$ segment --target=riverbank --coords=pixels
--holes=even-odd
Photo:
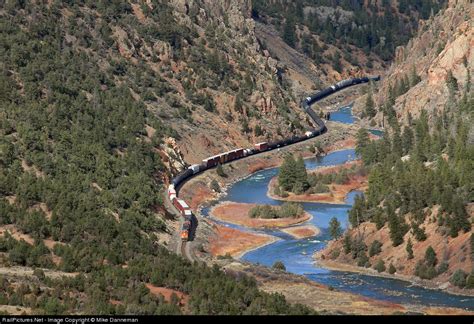
[[[358,228],[349,230],[348,234],[352,237],[361,237],[365,245],[369,247],[376,240],[382,243],[379,253],[368,257],[368,262],[374,267],[380,260],[384,260],[387,271],[391,263],[397,271],[393,274],[386,272],[378,272],[374,269],[357,266],[357,260],[352,258],[351,253],[345,255],[343,239],[331,240],[324,249],[317,252],[313,256],[318,265],[333,270],[345,271],[380,277],[402,280],[429,289],[436,289],[455,295],[474,297],[474,290],[464,289],[453,286],[450,282],[450,278],[456,270],[461,269],[467,273],[472,273],[472,263],[463,252],[470,242],[470,233],[463,233],[454,238],[446,238],[438,230],[438,225],[429,220],[439,213],[436,206],[422,225],[428,238],[423,241],[417,241],[409,231],[404,238],[405,243],[410,239],[412,243],[413,258],[407,259],[406,244],[401,244],[394,247],[390,238],[390,232],[387,224],[377,231],[375,223],[366,222],[361,224]],[[449,266],[446,270],[431,280],[424,280],[414,275],[418,262],[423,262],[428,245],[432,247],[438,256],[443,256],[443,261]]]
[[[257,233],[252,233],[231,228],[214,223],[213,227],[215,229],[214,234],[209,240],[209,251],[213,257],[228,256],[238,259],[248,252],[275,242],[279,239],[278,238],[270,235]]]
[[[424,280],[419,278],[415,276],[411,276],[400,274],[396,274],[380,273],[375,270],[376,269],[360,267],[350,264],[339,262],[332,260],[324,259],[320,258],[320,255],[315,255],[314,257],[318,265],[323,267],[329,270],[337,271],[341,271],[361,274],[375,277],[393,279],[401,280],[426,289],[437,290],[441,290],[445,292],[453,295],[470,297],[474,296],[474,292],[471,293],[467,291],[464,292],[459,289],[448,287],[444,284],[438,284],[434,282],[428,280]],[[470,313],[474,314],[474,312]]]
[[[301,217],[295,218],[284,218],[270,219],[252,218],[249,216],[250,210],[258,205],[255,204],[251,204],[228,202],[223,202],[211,208],[210,215],[213,217],[221,221],[254,229],[275,228],[283,228],[302,223],[312,219],[312,215],[306,212]]]
[[[334,183],[328,184],[329,192],[325,193],[307,194],[307,193],[299,195],[290,192],[287,197],[283,197],[279,196],[274,193],[278,183],[278,177],[272,178],[268,186],[267,196],[275,200],[294,202],[307,202],[316,203],[339,204],[346,204],[346,196],[352,191],[365,191],[367,188],[367,175],[351,175],[348,182],[341,184]],[[339,166],[330,166],[316,169],[310,173],[322,173],[320,174],[337,173],[344,169],[348,169],[355,165],[360,165],[360,161],[351,161]]]
[[[244,179],[259,171],[277,167],[281,165],[286,154],[291,153],[302,156],[306,159],[315,157],[315,154],[310,151],[310,147],[318,143],[326,155],[333,152],[353,148],[357,128],[351,125],[347,125],[331,122],[326,123],[331,131],[313,139],[276,150],[264,153],[223,165],[223,169],[226,176],[222,177],[217,174],[215,169],[204,172],[186,182],[179,191],[179,196],[188,203],[193,211],[199,213],[199,209],[211,201],[216,201],[219,197],[224,195],[228,187],[235,183]],[[210,184],[212,180],[216,180],[220,187],[220,192],[216,192],[210,189]]]
[[[270,293],[280,293],[284,295],[287,300],[292,303],[300,303],[317,310],[321,314],[387,315],[398,314],[425,314],[436,315],[440,314],[451,315],[472,315],[474,312],[469,312],[461,309],[440,307],[430,307],[419,305],[407,305],[385,301],[377,300],[352,293],[338,290],[328,286],[317,283],[303,276],[281,271],[258,265],[250,264],[243,262],[227,260],[217,261],[227,274],[237,277],[243,274],[253,277],[257,280],[261,289]]]

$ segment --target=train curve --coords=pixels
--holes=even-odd
[[[325,123],[317,115],[311,107],[315,103],[337,92],[352,86],[356,85],[380,80],[380,76],[371,77],[353,78],[341,81],[302,100],[301,107],[308,115],[317,128],[306,132],[305,134],[270,143],[266,142],[257,143],[254,147],[245,149],[240,148],[209,157],[203,160],[201,164],[195,164],[186,169],[173,178],[167,190],[167,197],[182,218],[182,222],[180,234],[181,241],[178,248],[179,253],[191,261],[194,261],[190,254],[190,247],[187,243],[192,240],[196,229],[196,224],[195,217],[186,202],[178,197],[179,188],[188,180],[198,174],[215,167],[219,164],[223,164],[235,161],[244,158],[304,141],[324,134],[327,130]]]

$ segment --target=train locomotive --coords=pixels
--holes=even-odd
[[[379,81],[381,76],[372,77],[354,78],[341,81],[303,100],[301,106],[315,124],[315,129],[308,131],[303,135],[293,137],[273,142],[263,142],[255,144],[254,147],[245,149],[241,148],[236,149],[206,158],[199,164],[195,164],[186,169],[173,178],[168,188],[168,198],[178,211],[183,218],[183,223],[180,234],[182,241],[188,241],[190,238],[190,234],[193,223],[193,215],[191,209],[184,200],[178,198],[177,191],[184,182],[195,175],[215,167],[220,164],[228,163],[242,158],[272,150],[299,142],[324,134],[327,130],[325,123],[314,111],[310,106],[318,101],[323,99],[336,92],[351,86],[372,81]]]

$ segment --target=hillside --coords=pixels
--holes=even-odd
[[[454,98],[462,97],[465,92],[469,92],[472,79],[474,60],[474,53],[472,49],[474,44],[474,30],[472,20],[474,13],[472,2],[463,0],[459,1],[449,1],[447,8],[428,20],[423,22],[414,38],[405,46],[401,46],[396,49],[394,60],[382,81],[378,86],[378,90],[374,95],[375,106],[378,108],[374,120],[381,126],[384,115],[386,125],[390,115],[394,115],[402,124],[408,124],[410,119],[419,117],[422,110],[427,112],[431,119],[434,113],[453,108]],[[365,110],[367,99],[363,97],[356,102],[354,110],[360,113]]]
[[[2,269],[20,266],[24,271],[2,271],[0,278],[0,304],[16,306],[15,312],[58,314],[267,314],[310,313],[310,309],[297,305],[289,305],[281,295],[263,293],[253,280],[246,277],[235,280],[219,270],[188,262],[167,250],[165,244],[173,225],[163,207],[162,188],[171,171],[167,168],[169,159],[180,161],[175,150],[177,141],[190,162],[225,146],[234,146],[236,141],[253,141],[254,122],[264,114],[267,121],[260,132],[277,137],[275,129],[280,125],[297,124],[297,118],[284,103],[292,98],[274,79],[270,60],[261,54],[244,13],[249,7],[246,1],[206,2],[155,1],[133,2],[119,1],[91,1],[67,2],[7,2],[0,10],[0,263]],[[239,117],[249,125],[245,132],[240,129]],[[50,278],[49,273],[67,273],[71,275]],[[281,127],[282,134],[287,134],[292,127]],[[240,98],[240,104],[234,105],[235,97]]]
[[[344,236],[333,241],[316,258],[336,267],[352,266],[357,271],[392,275],[413,281],[423,281],[426,285],[465,294],[474,294],[474,236],[473,231],[474,207],[474,99],[471,86],[474,60],[473,46],[474,42],[473,8],[471,1],[450,1],[447,7],[424,24],[415,38],[410,41],[407,46],[398,48],[396,59],[386,76],[379,91],[361,98],[355,108],[366,117],[371,106],[373,113],[373,123],[382,124],[382,117],[386,128],[385,136],[378,141],[370,141],[367,133],[361,130],[358,136],[357,150],[365,164],[369,169],[369,186],[363,197],[357,199],[349,215],[351,227]]]
[[[254,0],[252,14],[259,22],[274,26],[288,45],[298,50],[323,69],[328,77],[344,78],[355,73],[369,73],[375,71],[380,72],[393,58],[397,46],[406,44],[418,27],[419,21],[426,19],[432,14],[436,13],[444,4],[445,0],[413,1],[348,1],[302,0],[293,1],[279,0]]]

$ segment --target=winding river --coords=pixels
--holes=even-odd
[[[315,252],[324,248],[329,239],[328,226],[329,220],[336,216],[344,227],[348,226],[347,214],[357,193],[353,192],[348,195],[345,205],[335,205],[319,203],[303,203],[304,209],[314,217],[305,224],[313,224],[321,229],[321,235],[304,239],[296,239],[278,230],[266,230],[258,231],[235,225],[219,222],[227,226],[242,230],[253,232],[262,232],[279,237],[278,241],[246,253],[241,259],[254,263],[272,266],[275,261],[281,261],[285,264],[287,271],[297,274],[303,275],[316,282],[331,286],[339,290],[355,293],[371,298],[405,304],[415,304],[435,306],[454,307],[470,310],[474,310],[474,297],[459,296],[446,293],[440,290],[426,289],[401,280],[384,278],[348,272],[328,270],[315,264],[312,256]],[[243,203],[252,203],[278,205],[283,203],[267,197],[268,182],[278,173],[278,168],[273,168],[255,173],[247,178],[236,183],[229,188],[225,196],[221,197],[219,201],[229,201]],[[341,164],[355,158],[355,153],[353,149],[333,152],[322,158],[313,158],[305,161],[306,167],[312,169],[324,166]],[[349,105],[330,115],[332,120],[351,124],[354,120]],[[202,212],[203,216],[209,216],[209,208],[204,208]]]

